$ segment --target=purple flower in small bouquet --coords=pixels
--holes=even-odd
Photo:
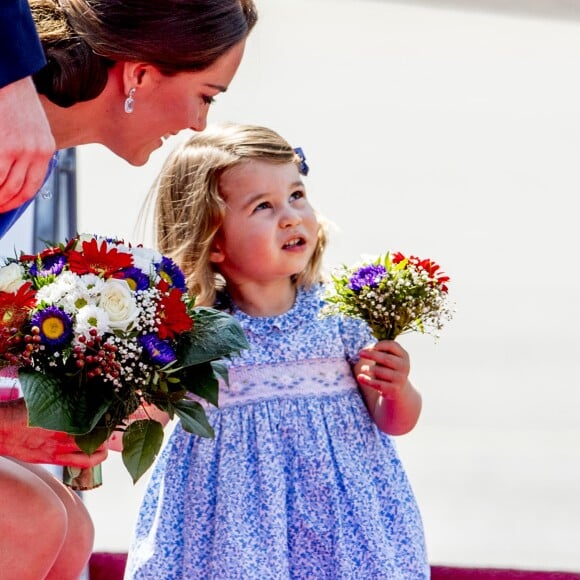
[[[387,273],[385,266],[381,264],[372,264],[370,265],[363,266],[354,272],[349,281],[348,287],[356,293],[361,292],[365,287],[372,288],[376,288]]]
[[[452,316],[448,303],[448,285],[449,277],[442,272],[439,265],[429,259],[421,259],[414,256],[405,257],[401,252],[388,253],[372,261],[353,267],[344,266],[332,275],[332,285],[327,294],[326,299],[328,303],[324,310],[324,315],[339,313],[366,321],[377,340],[393,340],[401,334],[412,331],[426,332],[436,334]]]

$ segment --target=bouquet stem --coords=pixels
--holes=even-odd
[[[66,466],[63,469],[63,483],[72,489],[78,491],[84,491],[96,488],[102,485],[102,473],[101,464],[88,468],[81,468]]]

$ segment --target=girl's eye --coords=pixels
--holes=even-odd
[[[305,195],[304,191],[298,190],[292,193],[290,197],[292,200],[296,200],[301,199],[305,197]]]
[[[262,209],[267,209],[271,207],[271,205],[270,203],[265,201],[266,202],[262,202],[259,204],[254,208],[254,212],[264,210]]]
[[[214,103],[215,101],[215,97],[205,95],[202,97],[204,104],[210,105]]]

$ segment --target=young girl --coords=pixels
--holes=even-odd
[[[176,426],[155,467],[141,507],[127,565],[127,578],[290,579],[427,579],[429,575],[421,518],[410,486],[389,434],[404,434],[413,428],[420,414],[421,398],[409,381],[409,355],[396,341],[375,342],[363,322],[339,317],[321,318],[321,269],[325,233],[307,198],[301,175],[307,172],[305,161],[277,133],[262,127],[231,125],[209,129],[192,137],[169,157],[156,184],[156,216],[159,250],[175,259],[186,273],[189,287],[201,303],[227,309],[241,322],[251,347],[229,362],[229,386],[221,386],[219,409],[207,409],[215,431],[215,440],[195,437]]]

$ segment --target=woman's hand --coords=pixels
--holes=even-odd
[[[95,453],[88,455],[81,451],[76,444],[73,436],[64,433],[28,426],[26,408],[23,398],[9,403],[0,404],[0,455],[12,457],[28,463],[41,463],[71,466],[81,468],[91,467],[100,463],[107,457],[106,445],[101,446]]]
[[[44,180],[50,159],[55,149],[55,143],[50,127],[31,78],[27,77],[0,89],[0,214],[20,206],[35,195]]]
[[[135,412],[130,415],[126,420],[117,430],[113,432],[108,441],[108,446],[109,450],[121,452],[123,451],[123,442],[122,442],[124,431],[131,423],[141,420],[147,420],[151,419],[159,422],[163,426],[165,427],[169,421],[169,415],[165,412],[160,410],[154,405],[142,403]]]

